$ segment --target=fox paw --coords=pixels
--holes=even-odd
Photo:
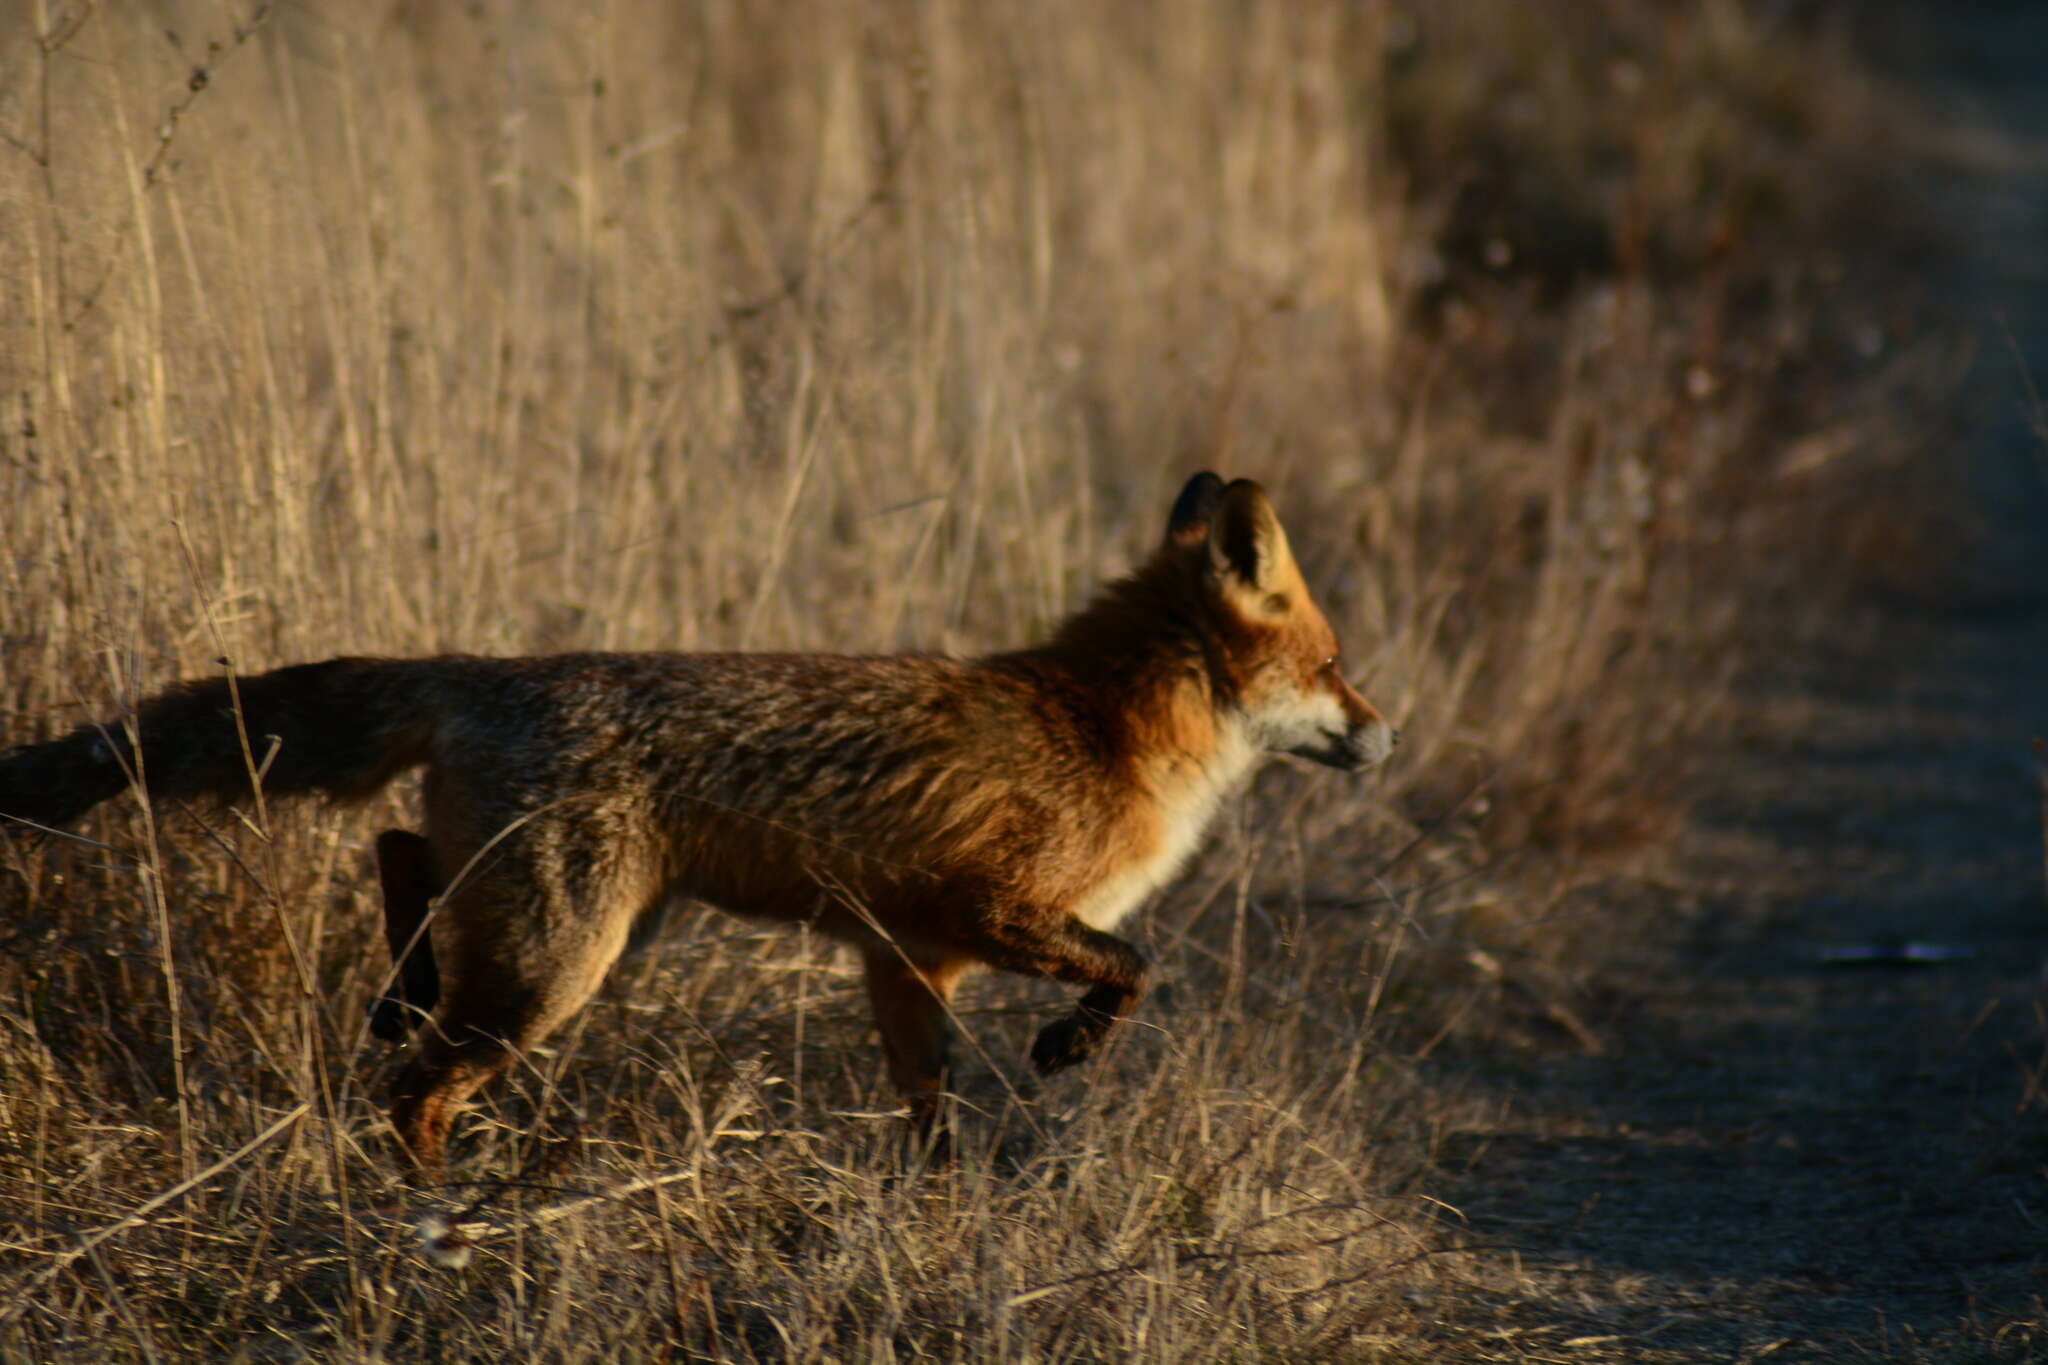
[[[412,1026],[412,1012],[403,1001],[392,995],[385,995],[377,1000],[369,1012],[369,1029],[372,1035],[383,1041],[396,1043],[404,1040]]]
[[[395,1044],[401,1043],[428,1017],[430,1007],[423,1007],[414,1000],[395,992],[380,996],[368,1009],[370,1033],[381,1040]]]
[[[1031,1052],[1032,1064],[1041,1075],[1049,1075],[1087,1059],[1099,1050],[1109,1031],[1110,1023],[1097,1015],[1078,1011],[1049,1023],[1038,1033]]]

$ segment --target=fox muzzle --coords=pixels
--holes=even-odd
[[[1357,771],[1384,761],[1399,741],[1399,731],[1382,721],[1344,731],[1328,733],[1320,741],[1291,748],[1288,752],[1342,771]]]

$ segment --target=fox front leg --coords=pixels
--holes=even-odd
[[[1049,1075],[1086,1060],[1101,1050],[1118,1023],[1134,1009],[1142,994],[1138,990],[1109,986],[1098,986],[1086,993],[1071,1013],[1046,1025],[1037,1035],[1031,1051],[1032,1064],[1041,1075]]]
[[[1041,1074],[1049,1074],[1090,1058],[1101,1049],[1118,1024],[1133,1011],[1144,995],[1150,970],[1144,956],[1130,944],[1063,912],[991,925],[976,948],[986,962],[1001,969],[1089,986],[1071,1014],[1052,1022],[1039,1031],[1031,1052],[1032,1063]]]

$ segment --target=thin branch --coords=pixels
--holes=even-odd
[[[206,90],[212,87],[214,71],[252,39],[267,20],[273,8],[273,0],[260,0],[246,21],[232,26],[227,42],[216,39],[207,43],[206,61],[192,67],[186,79],[184,93],[170,104],[157,127],[157,143],[141,169],[145,195],[164,179],[167,159],[183,118]],[[85,295],[75,313],[64,324],[66,331],[74,330],[94,306],[118,267],[121,254],[118,247],[103,267],[99,277]],[[47,158],[50,150],[46,144],[43,155]]]

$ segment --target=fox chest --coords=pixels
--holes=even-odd
[[[1101,883],[1072,910],[1075,916],[1096,930],[1110,931],[1123,921],[1144,899],[1176,873],[1192,851],[1197,839],[1189,838],[1183,847],[1167,849],[1126,866]]]
[[[1126,857],[1111,866],[1097,883],[1072,906],[1071,914],[1097,930],[1110,931],[1123,921],[1144,899],[1176,875],[1199,846],[1223,795],[1221,784],[1205,784],[1186,799],[1171,805],[1146,837]]]

